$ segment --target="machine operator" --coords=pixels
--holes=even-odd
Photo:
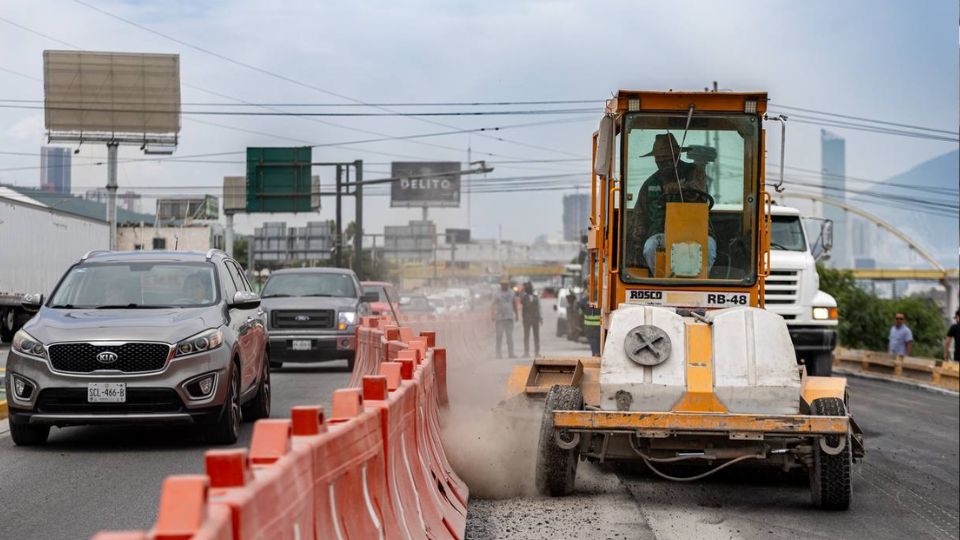
[[[643,184],[639,192],[638,200],[633,209],[630,224],[630,239],[635,247],[642,245],[643,265],[650,269],[651,275],[655,275],[656,253],[658,249],[665,249],[665,218],[667,201],[706,202],[707,177],[703,167],[680,159],[681,148],[672,133],[656,134],[652,151],[639,157],[654,157],[658,169]],[[717,252],[716,242],[713,236],[708,236],[708,270],[712,268]]]

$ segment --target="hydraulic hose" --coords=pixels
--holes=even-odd
[[[668,463],[682,461],[692,459],[711,459],[707,456],[678,456],[670,458],[655,458],[647,455],[640,450],[636,445],[634,437],[629,438],[631,447],[640,457],[652,472],[665,479],[678,482],[687,482],[699,480],[707,477],[723,469],[741,461],[752,459],[764,459],[768,456],[764,454],[753,454],[740,456],[702,473],[691,477],[675,477],[662,472],[655,467],[651,462]]]

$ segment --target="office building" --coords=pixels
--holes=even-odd
[[[70,148],[47,146],[42,146],[41,151],[41,175],[40,182],[42,191],[69,194],[71,190],[71,164],[72,154]]]

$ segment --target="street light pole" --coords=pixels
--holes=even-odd
[[[108,158],[107,183],[106,188],[108,197],[107,200],[107,220],[109,223],[109,243],[110,249],[114,251],[118,249],[117,236],[117,206],[116,208],[118,186],[117,181],[117,159],[119,142],[115,141],[107,142]]]

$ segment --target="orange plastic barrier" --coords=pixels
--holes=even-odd
[[[417,335],[410,328],[391,326],[381,319],[364,318],[357,332],[357,358],[349,387],[333,392],[329,418],[320,406],[293,406],[290,419],[264,419],[255,424],[250,449],[210,450],[205,455],[206,475],[171,476],[164,481],[157,521],[150,531],[100,532],[96,540],[237,540],[266,538],[359,540],[376,539],[464,539],[469,491],[448,463],[440,438],[439,408],[446,402],[446,350],[435,347],[439,336],[432,331]]]

